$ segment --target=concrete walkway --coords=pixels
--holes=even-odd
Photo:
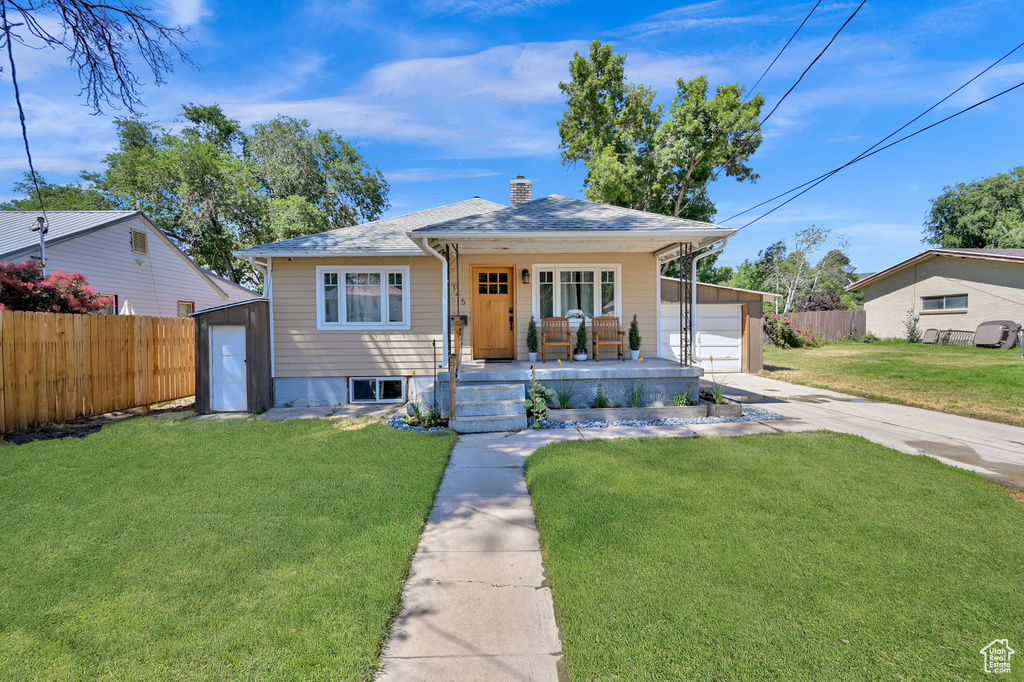
[[[931,456],[948,464],[975,471],[982,475],[1024,487],[1024,428],[898,405],[873,401],[837,392],[807,387],[752,375],[738,374],[727,377],[728,395],[786,416],[789,420],[763,423],[781,431],[824,429],[858,435],[880,444],[911,454]]]
[[[573,429],[462,435],[456,445],[415,556],[403,597],[403,607],[382,657],[381,681],[558,681],[562,652],[550,589],[546,584],[537,528],[522,469],[526,457],[541,446],[555,441],[596,438],[644,437],[657,434],[641,428]],[[691,430],[677,426],[660,435],[694,436]]]

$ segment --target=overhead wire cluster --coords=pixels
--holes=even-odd
[[[769,204],[790,194],[797,193],[741,226],[738,231],[750,226],[791,202],[835,175],[844,169],[976,108],[1023,86],[1023,81],[928,125],[886,144],[890,140],[951,98],[1019,50],[1024,46],[1022,42],[934,104],[847,162],[803,183],[719,221],[724,223]],[[834,34],[825,46],[802,72],[793,84],[760,122],[763,126],[835,41],[844,28],[850,23],[867,1],[863,0]],[[753,91],[778,60],[818,7],[820,2],[815,4],[790,38],[758,79],[751,91]],[[746,140],[741,142],[733,156],[711,177],[712,182],[746,148],[756,132]]]

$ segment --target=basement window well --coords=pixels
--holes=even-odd
[[[349,378],[349,401],[353,403],[400,403],[405,401],[405,378],[387,377],[359,378]]]

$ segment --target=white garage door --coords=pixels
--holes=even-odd
[[[211,354],[210,359],[211,383],[211,406],[213,411],[224,412],[247,411],[245,335],[245,326],[213,325],[210,329]]]
[[[707,371],[712,370],[712,362],[709,358],[714,357],[713,366],[714,372],[742,372],[742,305],[724,304],[697,304],[697,332],[696,355],[699,365]],[[679,318],[680,305],[672,303],[663,303],[661,307],[662,323],[662,336],[659,353],[661,357],[678,359],[680,352]]]

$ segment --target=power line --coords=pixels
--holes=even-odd
[[[797,194],[737,229],[739,231],[755,223],[804,194],[845,168],[857,162],[861,161],[939,125],[1003,95],[1024,86],[1024,81],[1015,85],[944,118],[875,150],[854,159],[822,176],[813,184]]]
[[[822,0],[818,0],[805,17],[768,66],[750,89],[747,94],[756,91],[756,88],[782,55],[821,3]]]
[[[690,205],[696,197],[706,192],[709,184],[717,179],[723,169],[727,168],[749,145],[752,139],[759,133],[761,128],[770,118],[778,108],[800,83],[809,71],[831,46],[840,34],[853,19],[867,1],[863,0],[854,11],[839,28],[832,37],[765,117],[760,121],[757,131],[753,132],[739,144],[737,149],[733,154],[694,195],[690,197],[680,210],[679,214]],[[811,10],[789,40],[792,41],[817,7],[819,2]],[[785,46],[776,57],[776,61],[784,50]],[[760,83],[760,77],[756,83]]]
[[[45,207],[38,180],[37,174],[34,168],[27,131],[26,119],[20,95],[13,52],[11,29],[12,25],[8,24],[6,13],[6,3],[0,0],[0,21],[3,25],[3,30],[5,34],[8,59],[11,69],[11,80],[19,113],[21,129],[30,172],[45,223],[48,224]],[[40,226],[43,230],[46,226]]]
[[[1024,42],[1022,42],[960,86],[912,119],[856,156],[850,163],[858,161],[877,147],[901,132],[948,100],[1024,46]],[[763,206],[819,180],[829,177],[846,166],[842,166],[825,173],[742,211],[720,221],[722,223],[726,222]]]
[[[770,112],[761,122],[762,127],[766,123],[782,103],[788,96],[799,84],[814,65],[824,54],[834,42],[845,28],[852,20],[868,0],[862,0],[858,6],[840,27],[825,46],[805,69],[801,74],[796,81],[776,104]]]

